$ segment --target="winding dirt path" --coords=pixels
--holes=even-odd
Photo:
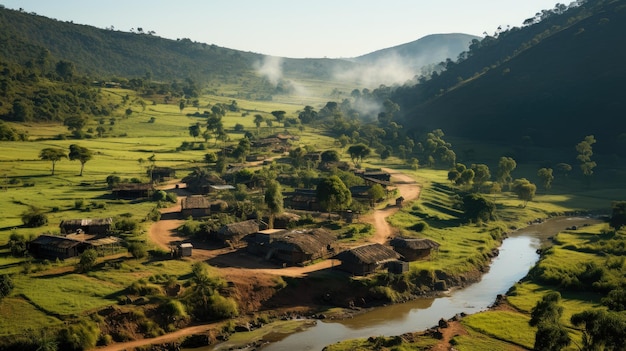
[[[369,240],[370,242],[381,243],[385,243],[394,232],[394,228],[387,222],[387,218],[397,212],[400,208],[395,203],[395,199],[391,199],[385,208],[383,209],[376,210],[371,213],[361,217],[361,221],[372,224],[375,229],[374,237],[373,235]],[[382,169],[392,175],[391,180],[396,186],[400,195],[404,198],[404,201],[412,201],[418,199],[420,195],[421,187],[414,179],[407,175],[395,170],[384,168]]]

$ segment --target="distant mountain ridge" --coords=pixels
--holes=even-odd
[[[102,78],[119,76],[129,78],[146,78],[165,81],[182,80],[192,77],[196,80],[207,82],[226,81],[232,83],[253,79],[259,66],[263,64],[266,56],[192,41],[188,39],[171,40],[144,33],[132,33],[99,28],[55,20],[39,15],[0,7],[0,60],[22,65],[46,53],[50,61],[64,60],[73,62],[79,73]],[[337,77],[337,72],[354,72],[353,76],[364,75],[363,70],[373,63],[392,54],[410,63],[410,70],[401,72],[408,80],[419,70],[418,62],[432,63],[443,60],[448,56],[454,58],[465,49],[473,36],[461,34],[434,35],[392,48],[384,49],[353,59],[300,59],[280,58],[280,78],[343,79],[347,76]]]
[[[376,63],[391,58],[396,58],[415,69],[419,69],[423,66],[444,61],[448,59],[456,60],[460,53],[468,50],[472,40],[479,40],[483,38],[477,36],[459,33],[452,33],[448,34],[431,34],[414,41],[396,46],[379,50],[353,58],[350,60],[361,63]]]

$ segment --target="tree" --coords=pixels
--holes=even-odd
[[[189,126],[189,135],[193,137],[195,141],[195,139],[200,135],[201,128],[200,127],[200,123],[196,123],[196,124]],[[205,141],[207,141],[206,138]]]
[[[179,109],[181,113],[182,113],[186,105],[184,100],[180,100],[179,105]]]
[[[54,175],[56,162],[64,158],[68,157],[64,150],[60,148],[45,148],[40,151],[39,158],[42,160],[47,161],[51,161],[52,163],[52,170],[51,175]]]
[[[71,116],[64,119],[64,125],[67,126],[68,130],[72,131],[73,132],[79,132],[83,129],[87,122],[87,119],[84,118],[80,116]]]
[[[537,174],[540,179],[542,180],[544,189],[549,190],[554,179],[553,172],[554,171],[550,168],[543,168],[539,169]]]
[[[5,274],[1,274],[3,275],[0,275],[0,300],[10,294],[14,287],[12,280],[9,275]]]
[[[94,267],[97,260],[97,251],[94,249],[88,249],[83,252],[80,256],[79,262],[76,266],[76,270],[79,272],[86,272],[90,270]]]
[[[82,176],[84,168],[85,163],[92,159],[93,155],[92,151],[85,147],[82,147],[73,143],[69,148],[70,149],[69,156],[69,160],[77,160],[81,163],[81,167],[79,176]]]
[[[322,162],[337,162],[340,160],[339,153],[335,150],[327,150],[323,152],[322,152],[320,157]]]
[[[533,199],[535,195],[536,189],[536,185],[524,178],[519,178],[521,179],[516,179],[513,183],[512,187],[512,191],[517,195],[519,199],[524,201],[523,207],[526,207],[527,203]]]
[[[316,119],[318,114],[314,109],[312,106],[307,105],[306,107],[305,105],[304,111],[300,112],[298,116],[302,124],[307,124],[312,122]]]
[[[596,141],[593,135],[585,136],[585,139],[576,145],[576,150],[578,153],[577,160],[579,160],[581,170],[585,179],[589,180],[589,178],[593,173],[593,168],[595,168],[597,164],[590,159],[593,153],[592,145],[596,143]]]
[[[44,212],[41,209],[34,206],[30,206],[28,210],[24,211],[21,215],[21,219],[25,227],[34,228],[43,226],[48,223],[48,218]]]
[[[275,214],[280,214],[283,210],[283,197],[280,186],[278,182],[274,180],[270,180],[267,184],[267,186],[264,199],[265,203],[268,207],[269,211],[269,221],[268,225],[269,229],[273,229],[274,220]]]
[[[626,345],[626,318],[623,314],[616,312],[608,312],[603,310],[596,309],[592,310],[588,310],[572,315],[571,320],[572,324],[577,327],[583,326],[583,350],[623,350],[624,345]]]
[[[329,213],[329,218],[332,211],[345,209],[351,204],[352,200],[351,194],[349,190],[343,182],[338,176],[335,175],[328,177],[321,180],[316,189],[316,197],[321,207]]]
[[[469,187],[471,186],[474,180],[475,175],[474,170],[470,169],[466,169],[462,172],[461,172],[460,176],[457,180],[457,184],[460,185],[466,185]]]
[[[558,351],[569,345],[571,341],[567,331],[562,324],[560,320],[563,312],[563,307],[559,305],[561,298],[560,292],[551,292],[543,296],[531,311],[531,318],[529,325],[538,327],[535,337],[535,341],[534,350],[549,351]]]
[[[377,202],[383,200],[385,197],[385,191],[381,184],[374,184],[369,188],[367,192],[372,206]]]
[[[61,60],[56,63],[56,72],[58,76],[67,81],[71,80],[75,73],[75,67],[73,63],[68,61],[65,61]]]
[[[348,152],[354,164],[361,163],[363,159],[364,158],[368,156],[371,152],[370,148],[364,144],[360,143],[360,144],[353,145],[348,148]]]
[[[499,161],[497,169],[496,180],[503,185],[509,186],[512,180],[511,173],[517,166],[516,162],[513,158],[509,157],[501,157]]]
[[[486,222],[495,218],[495,213],[496,207],[494,202],[479,194],[472,193],[464,196],[462,201],[462,207],[466,219],[473,222]]]
[[[474,180],[473,178],[474,183],[478,189],[486,182],[491,178],[490,170],[489,169],[487,165],[483,164],[473,164],[472,163],[471,168],[474,172]]]
[[[616,201],[612,203],[612,212],[611,217],[609,221],[610,226],[618,230],[623,226],[626,225],[626,201]]]
[[[276,110],[278,111],[272,111],[271,114],[276,118],[277,122],[282,123],[285,119],[286,112],[281,110]]]
[[[257,134],[259,134],[260,127],[262,123],[264,120],[263,116],[259,114],[256,114],[254,117],[254,122],[257,128]]]

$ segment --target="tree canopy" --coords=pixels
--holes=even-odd
[[[39,156],[40,160],[51,161],[52,167],[51,175],[54,175],[56,162],[64,158],[68,158],[68,156],[64,150],[60,148],[45,148],[40,151]]]
[[[524,178],[520,178],[515,180],[512,186],[512,191],[517,195],[519,199],[524,201],[524,207],[526,207],[527,203],[533,199],[535,195],[536,191],[536,185]]]
[[[322,179],[318,185],[316,191],[316,197],[322,208],[330,213],[331,211],[342,210],[346,208],[351,204],[352,200],[351,194],[349,190],[339,177],[335,175]]]
[[[77,160],[81,163],[81,167],[79,176],[82,176],[84,168],[85,163],[92,159],[93,155],[92,151],[85,147],[80,146],[76,144],[72,144],[69,148],[70,149],[69,156],[69,160]]]

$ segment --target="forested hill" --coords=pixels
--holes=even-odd
[[[567,9],[563,6],[540,14],[537,18],[528,19],[526,23],[539,22],[522,28],[515,28],[473,43],[464,60],[448,63],[447,71],[423,84],[399,89],[393,98],[402,108],[405,125],[417,132],[441,128],[449,135],[514,144],[522,143],[549,146],[574,145],[586,135],[595,134],[598,148],[623,153],[626,133],[626,90],[623,85],[626,74],[626,46],[623,41],[626,30],[626,0],[594,1],[590,0],[578,7]]]
[[[185,38],[175,40],[165,39],[145,31],[125,32],[99,28],[54,20],[46,17],[0,7],[0,60],[20,65],[29,64],[44,59],[51,65],[60,60],[72,62],[79,74],[100,78],[118,77],[133,78],[148,78],[162,81],[183,80],[190,77],[199,82],[218,80],[223,83],[241,83],[243,78],[250,79],[244,74],[253,72],[263,61],[264,55],[240,51],[203,43],[197,43]],[[285,75],[329,78],[337,68],[343,69],[357,64],[341,60],[314,59],[297,60],[285,59]]]

